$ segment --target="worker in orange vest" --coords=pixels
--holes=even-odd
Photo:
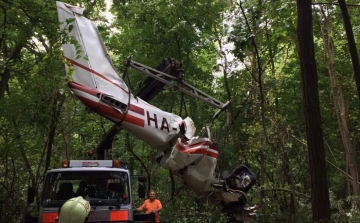
[[[156,223],[160,223],[159,213],[162,209],[162,205],[160,201],[161,200],[156,199],[156,194],[154,190],[151,190],[149,194],[149,199],[145,200],[143,204],[138,208],[136,208],[135,203],[133,206],[136,211],[144,211],[145,213],[146,214],[155,213],[155,217]]]

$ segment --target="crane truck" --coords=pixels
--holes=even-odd
[[[59,209],[66,199],[82,193],[84,198],[90,202],[92,209],[88,222],[131,222],[154,218],[147,215],[136,215],[132,207],[132,195],[129,172],[120,161],[104,160],[106,151],[110,148],[111,142],[117,133],[123,130],[129,131],[138,138],[159,152],[159,162],[161,166],[172,171],[172,173],[182,179],[196,194],[206,197],[222,207],[224,212],[228,214],[233,220],[240,221],[247,201],[246,192],[256,183],[256,176],[246,165],[240,165],[231,172],[215,173],[216,164],[219,152],[218,145],[212,142],[209,127],[204,130],[200,136],[195,136],[196,128],[194,123],[190,117],[182,118],[174,114],[162,110],[148,103],[158,93],[167,85],[173,88],[219,109],[212,118],[217,118],[222,111],[226,110],[230,102],[223,103],[192,86],[184,81],[184,71],[181,64],[176,63],[172,58],[165,58],[156,70],[135,61],[130,56],[124,63],[125,70],[124,77],[128,75],[128,69],[133,69],[148,76],[141,91],[135,96],[120,76],[114,66],[95,24],[83,16],[84,8],[56,1],[57,8],[63,42],[62,46],[68,74],[72,75],[72,80],[68,83],[71,93],[78,99],[90,110],[112,121],[114,125],[100,143],[97,149],[97,160],[78,160],[64,161],[60,169],[48,170],[45,175],[44,185],[41,193],[39,222],[55,222]],[[29,189],[28,202],[33,201],[33,190]],[[60,196],[64,190],[68,191],[67,196]],[[140,188],[139,193],[144,197],[144,189]],[[144,183],[146,179],[140,178],[140,186]]]
[[[89,201],[91,208],[88,218],[88,222],[129,222],[146,220],[155,223],[155,219],[153,214],[135,214],[132,205],[133,197],[129,171],[126,166],[118,160],[66,160],[61,163],[61,168],[48,170],[45,175],[40,202],[40,213],[38,217],[27,217],[26,222],[30,222],[53,223],[57,222],[59,211],[64,202],[71,198],[80,196]],[[34,190],[30,188],[28,196],[28,203],[34,202]],[[139,187],[139,197],[144,197],[145,193],[145,187]],[[139,183],[144,182],[144,178],[139,175]]]

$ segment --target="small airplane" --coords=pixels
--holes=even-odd
[[[174,62],[170,59],[166,59],[157,70],[135,62],[130,58],[125,62],[125,66],[136,69],[151,76],[145,82],[145,87],[138,94],[134,96],[124,81],[119,75],[113,64],[96,26],[93,22],[83,16],[83,8],[66,4],[61,2],[56,2],[61,33],[64,40],[62,46],[67,66],[67,73],[72,76],[72,80],[68,84],[71,91],[87,108],[114,122],[114,126],[109,132],[109,140],[121,130],[127,130],[137,137],[162,154],[160,162],[161,166],[170,170],[184,181],[194,192],[208,197],[212,197],[214,201],[222,205],[227,213],[241,213],[246,202],[246,192],[255,184],[256,178],[254,173],[244,165],[240,165],[230,173],[224,172],[220,178],[215,171],[219,151],[216,144],[208,137],[195,137],[196,127],[190,117],[182,118],[177,115],[162,110],[148,103],[165,85],[176,86],[179,90],[218,107],[221,111],[225,109],[229,102],[224,104],[187,84],[183,80],[183,70],[181,65]]]

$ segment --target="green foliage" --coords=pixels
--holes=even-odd
[[[225,112],[215,121],[211,120],[216,109],[167,87],[151,103],[160,108],[183,117],[190,116],[197,126],[197,134],[207,124],[211,124],[213,138],[219,145],[218,171],[231,170],[241,163],[248,165],[257,176],[257,184],[249,192],[249,205],[259,204],[257,222],[311,222],[311,183],[308,169],[307,150],[296,30],[296,3],[287,1],[242,1],[243,12],[238,1],[181,0],[177,1],[153,0],[148,1],[132,0],[114,1],[110,8],[105,1],[67,1],[86,8],[85,15],[97,23],[103,39],[120,74],[124,68],[123,61],[131,54],[135,60],[154,68],[166,57],[173,57],[183,64],[186,81],[224,103],[231,96],[232,110],[235,120],[227,119]],[[41,177],[45,170],[47,151],[51,152],[49,163],[51,168],[57,168],[63,158],[87,159],[87,151],[95,148],[112,123],[94,113],[89,113],[77,99],[72,98],[65,83],[72,79],[65,74],[61,43],[69,42],[79,49],[78,43],[59,32],[55,3],[51,1],[32,0],[26,1],[0,1],[0,45],[1,49],[0,62],[0,104],[0,222],[18,222],[26,212],[25,197],[27,185],[35,186],[40,191]],[[112,150],[107,154],[107,158],[119,158],[127,162],[132,174],[149,176],[148,188],[155,189],[164,206],[161,216],[162,222],[228,222],[220,209],[205,198],[198,197],[174,175],[174,192],[169,171],[160,167],[155,161],[159,153],[123,130],[115,139]],[[328,178],[332,209],[331,222],[358,222],[360,218],[351,190],[347,189],[348,178],[334,166],[346,172],[346,159],[333,101],[331,84],[324,55],[324,45],[320,30],[324,25],[318,14],[318,9],[314,6],[313,17],[319,93],[327,160],[333,165],[328,165]],[[353,143],[357,146],[359,139],[359,101],[353,79],[352,69],[339,8],[335,5],[327,7],[334,42],[336,70],[344,96],[349,127]],[[136,93],[145,77],[137,72],[130,71],[130,88]],[[359,9],[349,7],[355,38],[359,40]],[[264,98],[262,106],[260,94],[259,70],[261,75]],[[291,206],[291,193],[295,193],[296,216]],[[220,50],[220,42],[227,58],[235,57],[226,64]],[[112,23],[106,16],[107,8],[114,16]],[[72,32],[72,21],[68,21],[67,32]],[[136,198],[136,203],[142,203],[141,199]],[[227,44],[235,46],[227,49]],[[36,212],[36,203],[32,209]],[[229,1],[234,4],[229,8]]]

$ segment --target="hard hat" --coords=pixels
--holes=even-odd
[[[68,200],[63,204],[60,210],[59,217],[59,223],[82,223],[86,222],[91,209],[89,202],[83,199],[83,197],[79,196],[80,197],[75,197]]]

